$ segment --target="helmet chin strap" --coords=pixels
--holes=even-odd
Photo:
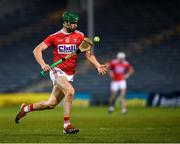
[[[72,30],[68,27],[70,27],[70,22],[65,23],[67,24],[63,23],[63,26],[67,29],[68,33],[74,32],[76,30]]]

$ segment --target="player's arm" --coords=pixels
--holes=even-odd
[[[49,71],[51,69],[49,65],[45,63],[44,58],[43,60],[42,52],[48,48],[48,46],[43,42],[42,42],[38,45],[37,45],[33,51],[33,53],[35,57],[36,60],[44,71]]]
[[[125,78],[128,79],[134,72],[134,70],[132,66],[130,67],[129,68],[126,74],[125,73]]]
[[[86,59],[95,66],[98,72],[98,73],[103,75],[106,74],[107,70],[107,66],[105,65],[100,64],[93,53],[90,51],[86,51],[88,52],[85,52]]]

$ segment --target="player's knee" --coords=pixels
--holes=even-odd
[[[73,97],[75,92],[73,91],[68,91],[67,94],[68,97],[72,98]]]
[[[75,90],[73,89],[68,89],[67,92],[66,97],[67,95],[68,100],[72,101],[73,97],[75,93]]]

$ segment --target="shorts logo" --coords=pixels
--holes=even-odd
[[[58,45],[58,53],[61,54],[68,54],[75,50],[76,50],[76,45],[74,44],[60,44],[62,45]]]

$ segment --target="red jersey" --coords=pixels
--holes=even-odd
[[[117,81],[126,79],[124,77],[124,76],[131,66],[126,60],[121,61],[117,59],[115,59],[111,61],[108,63],[109,68],[111,69],[111,73],[110,74],[112,78],[112,80]]]
[[[60,59],[65,57],[65,56],[69,54],[73,51],[77,49],[80,44],[83,40],[84,38],[84,34],[77,30],[74,30],[76,31],[70,33],[66,33],[61,30],[49,36],[43,41],[47,46],[51,46],[52,45],[54,47],[53,52],[53,56],[54,62],[56,62]],[[55,67],[59,68],[66,73],[66,74],[71,75],[75,73],[75,69],[77,64],[77,55],[75,55],[73,56],[62,63],[61,63]]]

